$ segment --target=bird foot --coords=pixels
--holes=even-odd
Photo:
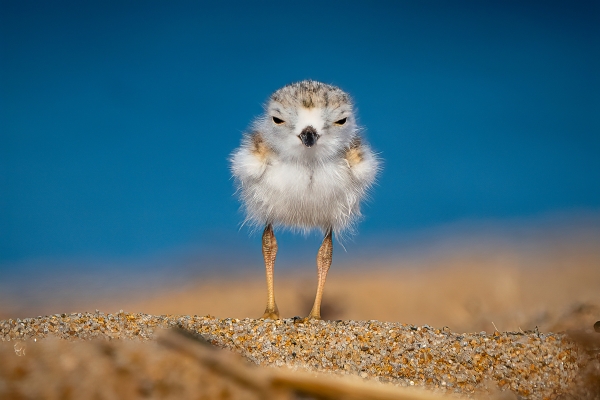
[[[307,322],[311,320],[321,320],[321,316],[319,314],[315,314],[311,313],[310,315],[303,319],[303,322]]]
[[[268,319],[275,320],[280,319],[279,313],[277,310],[273,311],[266,310],[262,317],[260,318],[264,319]]]

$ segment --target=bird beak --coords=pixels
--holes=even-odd
[[[300,134],[298,137],[306,147],[311,147],[316,144],[316,143],[320,136],[315,129],[311,126],[307,126]]]

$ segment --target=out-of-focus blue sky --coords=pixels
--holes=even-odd
[[[260,2],[1,1],[0,5],[0,266],[34,260],[145,258],[186,246],[254,249],[259,240],[238,229],[241,218],[228,167],[228,155],[239,143],[242,134],[272,91],[290,82],[309,78],[339,85],[354,96],[368,138],[384,160],[384,170],[368,204],[356,243],[386,234],[404,234],[457,221],[526,218],[547,213],[596,212],[600,209],[600,12],[599,2],[481,2],[411,1],[365,2],[342,1]]]

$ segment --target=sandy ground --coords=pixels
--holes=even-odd
[[[454,332],[507,331],[529,330],[537,327],[542,331],[560,331],[581,326],[588,327],[600,318],[600,238],[583,241],[576,239],[557,242],[542,242],[528,247],[493,246],[441,251],[415,258],[378,261],[368,265],[335,265],[335,258],[326,283],[322,311],[323,319],[375,320],[441,327],[447,326]],[[16,298],[0,299],[0,319],[32,317],[51,314],[100,310],[104,312],[141,312],[156,315],[166,314],[209,315],[221,318],[256,318],[262,315],[267,297],[263,265],[257,265],[253,274],[201,277],[182,284],[118,293],[109,296],[87,295],[84,291],[66,296],[59,290],[33,306],[28,306]],[[283,273],[276,269],[275,282],[276,298],[282,317],[306,316],[311,308],[316,288],[316,267],[311,265],[300,271]]]
[[[593,332],[592,326],[600,319],[600,241],[589,237],[585,240],[563,238],[558,241],[542,241],[530,246],[476,246],[424,253],[418,257],[389,259],[355,265],[334,263],[326,284],[322,313],[324,320],[375,320],[437,328],[448,327],[454,333],[486,331],[494,337],[495,332],[531,332],[537,325],[539,332],[557,332],[582,329]],[[104,344],[92,342],[79,343],[44,341],[43,345],[28,345],[28,357],[19,356],[17,348],[5,341],[3,349],[14,358],[0,375],[0,388],[20,398],[76,398],[79,393],[114,393],[105,398],[196,398],[201,393],[204,398],[247,398],[219,373],[192,363],[155,349],[155,345],[128,342]],[[44,315],[100,310],[106,313],[117,313],[121,310],[132,313],[193,315],[223,318],[257,318],[263,313],[266,297],[263,266],[257,265],[254,273],[199,277],[182,284],[139,289],[102,295],[86,293],[85,289],[64,291],[59,288],[45,296],[43,302],[32,302],[0,293],[0,319],[33,317]],[[282,317],[306,316],[311,308],[316,285],[315,267],[311,265],[301,271],[287,272],[276,271],[275,291]],[[600,365],[596,361],[593,371],[579,376],[579,386],[588,394],[561,398],[599,398],[593,394],[600,385]],[[69,379],[77,365],[94,367],[86,386]],[[47,385],[34,382],[53,382]]]
[[[108,395],[106,384],[99,385],[95,382],[111,382],[110,386],[117,387],[119,371],[126,367],[132,377],[126,384],[133,390],[136,386],[151,397],[174,397],[178,386],[188,386],[184,398],[197,398],[204,388],[194,386],[196,380],[186,374],[187,378],[169,375],[170,370],[154,369],[153,365],[169,363],[177,369],[177,362],[167,350],[176,350],[183,357],[197,354],[201,363],[212,365],[219,360],[206,359],[187,338],[220,354],[239,354],[254,370],[237,377],[256,386],[255,373],[270,368],[290,369],[291,378],[298,379],[294,371],[328,377],[354,377],[381,383],[393,387],[417,388],[442,394],[484,395],[492,383],[499,390],[510,392],[531,400],[542,400],[570,393],[587,379],[597,380],[597,374],[588,372],[589,368],[597,365],[596,354],[590,354],[578,344],[587,341],[593,348],[600,346],[600,336],[592,331],[579,331],[580,341],[569,335],[530,331],[522,333],[454,333],[449,330],[387,322],[369,321],[305,321],[301,319],[217,319],[212,317],[160,316],[127,313],[109,314],[97,312],[55,315],[21,320],[0,321],[0,399],[4,393],[22,394],[34,387],[44,387],[51,372],[61,381],[66,367],[71,366],[68,387],[81,393],[81,386],[87,386],[91,393]],[[65,366],[56,363],[56,355],[71,357]],[[154,388],[168,380],[168,390],[162,394]],[[226,374],[242,365],[238,363],[220,371]],[[175,338],[176,332],[163,329],[180,327],[179,339]],[[16,374],[22,378],[4,381],[3,377]],[[102,379],[89,379],[95,370]],[[168,346],[161,351],[157,346],[157,342]],[[51,339],[63,338],[63,345]],[[103,365],[99,370],[91,365],[99,365],[102,359]],[[122,357],[133,352],[136,357]],[[163,341],[169,333],[172,338]],[[297,398],[292,389],[291,398]],[[55,386],[54,393],[61,390]]]

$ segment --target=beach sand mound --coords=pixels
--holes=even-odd
[[[0,398],[228,398],[270,398],[276,395],[283,398],[436,398],[451,395],[486,398],[490,397],[536,399],[598,398],[600,391],[599,335],[593,331],[555,334],[536,331],[458,334],[447,329],[376,321],[308,321],[298,318],[278,320],[236,319],[217,319],[213,317],[138,314],[128,313],[105,314],[97,311],[93,313],[65,314],[34,318],[0,321]],[[184,335],[173,334],[172,329],[188,333]],[[422,388],[428,391],[407,391],[409,388]]]

